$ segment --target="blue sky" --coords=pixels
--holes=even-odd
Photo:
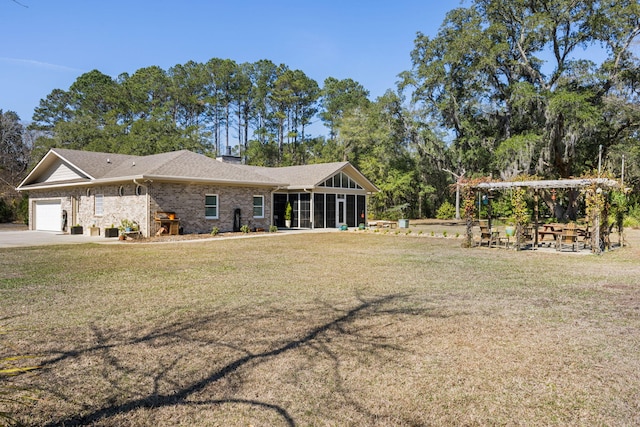
[[[267,59],[302,71],[322,85],[325,77],[351,78],[363,85],[375,99],[394,86],[399,73],[411,68],[410,52],[417,32],[435,35],[447,12],[461,5],[459,0],[422,0],[370,1],[328,0],[311,2],[283,0],[260,1],[254,0],[156,0],[152,1],[120,0],[101,1],[89,0],[17,0],[0,0],[3,42],[0,51],[0,109],[16,111],[24,122],[30,121],[35,107],[54,89],[66,90],[83,73],[95,69],[113,77],[125,72],[132,73],[141,68],[156,65],[164,69],[189,61],[204,62],[214,57],[232,59],[239,63]]]

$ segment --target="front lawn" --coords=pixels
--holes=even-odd
[[[164,425],[279,426],[335,425],[398,426],[441,425],[639,425],[640,419],[640,231],[630,231],[630,247],[599,256],[488,249],[461,249],[462,239],[441,239],[377,233],[313,233],[246,239],[162,244],[62,246],[0,250],[0,328],[4,328],[0,357],[17,354],[37,355],[25,363],[42,365],[39,370],[0,381],[0,394],[8,391],[9,397],[32,396],[38,400],[1,406],[26,425],[160,426]]]

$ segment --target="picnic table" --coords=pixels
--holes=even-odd
[[[395,221],[381,220],[375,220],[377,221],[372,221],[368,222],[369,228],[379,228],[377,229],[384,228],[388,228],[392,229],[397,227],[397,222]]]
[[[541,229],[538,230],[538,236],[540,237],[539,242],[540,244],[547,243],[551,244],[556,242],[558,237],[562,234],[563,224],[549,223],[551,224],[543,224]],[[551,236],[551,240],[544,241],[546,236]]]

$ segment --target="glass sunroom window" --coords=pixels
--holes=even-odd
[[[328,179],[319,186],[323,187],[342,188],[359,189],[363,188],[355,182],[352,178],[342,172],[341,172]]]

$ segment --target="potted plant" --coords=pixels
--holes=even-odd
[[[107,228],[105,228],[105,238],[119,237],[118,236],[119,232],[118,228],[114,227],[114,224],[111,224],[111,226]]]
[[[70,234],[75,235],[79,235],[83,234],[83,228],[81,225],[77,224],[75,226],[71,226],[70,229]]]
[[[123,219],[120,226],[118,227],[121,233],[128,233],[136,231],[138,231],[138,227],[137,223],[131,220],[127,219]]]
[[[285,227],[287,228],[291,228],[292,214],[292,207],[289,201],[287,204],[285,210]]]
[[[512,221],[509,221],[507,225],[505,227],[505,233],[507,237],[513,237],[515,234],[516,228]]]
[[[90,227],[89,228],[89,235],[92,236],[99,236],[100,234],[100,228],[95,226],[97,225],[95,223]]]

